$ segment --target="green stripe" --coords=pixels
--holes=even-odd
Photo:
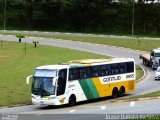
[[[93,79],[87,79],[86,81],[90,89],[90,91],[91,91],[94,98],[99,98],[100,97],[98,92],[92,80]]]
[[[93,79],[82,79],[84,80],[79,80],[79,82],[82,88],[87,99],[99,98],[99,95],[95,86],[92,80]]]
[[[82,88],[87,99],[93,99],[93,95],[92,94],[86,81],[87,80],[82,79],[84,80],[79,80],[79,82]]]

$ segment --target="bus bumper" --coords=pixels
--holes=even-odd
[[[60,99],[56,98],[52,99],[44,98],[38,99],[32,98],[32,103],[38,105],[59,105],[66,104],[64,102],[62,103]]]

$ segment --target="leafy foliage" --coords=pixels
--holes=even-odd
[[[8,30],[11,27],[18,29],[19,28],[24,29],[43,29],[61,31],[65,31],[88,32],[126,32],[131,33],[132,21],[132,16],[133,0],[118,0],[121,1],[117,3],[115,2],[110,2],[113,0],[7,0],[7,26]],[[146,33],[160,33],[160,4],[153,4],[155,3],[147,4],[144,3],[145,0],[138,0],[138,2],[134,3],[135,7],[135,32]],[[3,25],[3,18],[4,14],[3,12],[4,4],[4,0],[0,0],[0,25]]]
[[[20,39],[23,38],[25,38],[25,35],[20,33],[15,35],[17,36],[16,37]]]

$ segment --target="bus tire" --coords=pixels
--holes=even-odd
[[[76,103],[76,96],[72,94],[69,98],[69,100],[68,104],[70,107],[75,105]]]
[[[124,96],[125,90],[124,86],[121,86],[119,91],[118,94],[119,98],[120,97]]]
[[[116,86],[112,91],[112,98],[116,98],[118,95],[118,90]]]

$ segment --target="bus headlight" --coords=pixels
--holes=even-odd
[[[55,99],[55,97],[53,97],[49,96],[48,99],[48,100]]]

